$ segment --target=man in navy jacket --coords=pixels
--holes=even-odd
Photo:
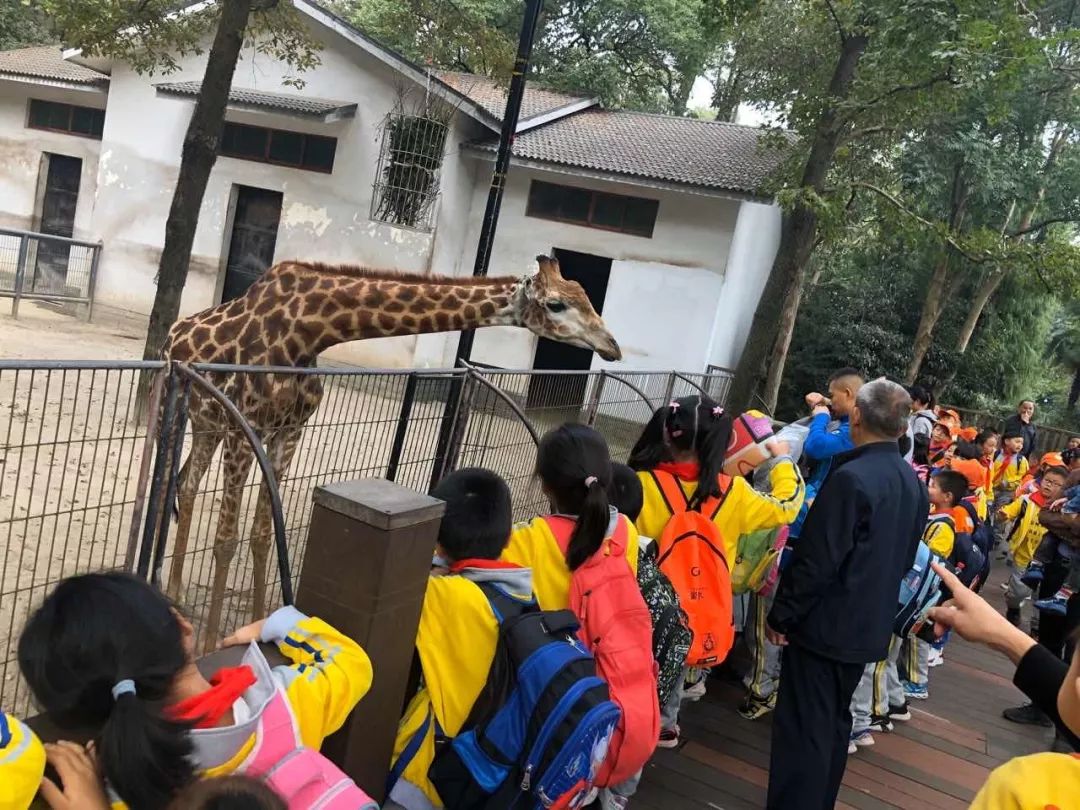
[[[785,646],[777,705],[773,725],[768,807],[786,810],[833,808],[846,765],[851,722],[850,702],[866,663],[882,660],[888,653],[901,579],[913,563],[929,510],[927,492],[899,452],[897,439],[905,432],[912,402],[904,387],[881,378],[859,388],[850,420],[850,433],[855,449],[834,457],[830,472],[807,517],[797,552],[782,578],[768,620],[767,634],[772,642]]]

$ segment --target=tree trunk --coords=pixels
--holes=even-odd
[[[774,373],[781,377],[795,317],[785,326],[781,325],[783,312],[792,303],[796,315],[807,262],[814,248],[817,234],[818,216],[812,208],[798,201],[784,220],[778,253],[756,309],[746,344],[739,359],[728,402],[729,407],[737,412],[747,408],[766,375],[766,363],[771,359],[780,359],[780,366]],[[828,94],[831,102],[822,112],[815,128],[810,151],[801,180],[801,188],[823,194],[828,172],[832,165],[843,131],[837,105],[847,98],[859,62],[869,43],[866,35],[851,35],[844,40],[830,82]]]
[[[992,271],[980,284],[972,298],[969,311],[963,323],[956,342],[956,353],[962,356],[967,349],[983,310],[1006,276],[1006,271]]]
[[[946,284],[951,255],[946,247],[935,267],[928,286],[920,319],[915,335],[912,358],[905,372],[904,380],[907,385],[914,385],[933,340],[933,334],[944,307]]]
[[[184,140],[178,177],[165,229],[165,236],[158,270],[156,294],[150,318],[143,359],[159,359],[170,329],[178,316],[181,296],[186,280],[200,208],[211,171],[215,162],[222,133],[228,96],[252,6],[252,0],[222,0],[220,15],[201,87]]]
[[[1080,366],[1074,372],[1074,374],[1067,402],[1067,409],[1070,413],[1075,410],[1078,400],[1080,400]]]
[[[765,410],[770,414],[775,413],[776,405],[787,357],[804,288],[805,266],[798,271],[798,275],[788,294],[780,315],[779,332],[771,354],[762,397]]]

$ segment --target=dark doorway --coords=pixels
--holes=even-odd
[[[221,301],[229,301],[242,295],[273,263],[283,198],[282,193],[253,187],[237,186],[234,216]]]
[[[71,238],[74,231],[74,222],[82,171],[82,159],[46,152],[45,181],[41,196],[39,215],[39,229],[41,233]],[[42,240],[38,242],[31,289],[35,292],[65,292],[71,245]]]
[[[610,258],[555,248],[554,253],[559,262],[563,277],[581,284],[594,308],[601,315],[603,311],[612,262]],[[549,407],[575,410],[583,407],[588,378],[583,375],[549,375],[537,374],[531,378],[528,394],[528,406],[533,407]],[[539,338],[533,364],[534,369],[571,370],[578,371],[591,369],[593,351],[545,338]]]

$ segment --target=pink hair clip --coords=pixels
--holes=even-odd
[[[718,418],[722,416],[724,412],[724,407],[717,405],[712,410],[712,415],[714,418]]]
[[[585,486],[587,489],[592,487],[594,484],[598,483],[598,478],[595,476],[588,476],[585,480]]]

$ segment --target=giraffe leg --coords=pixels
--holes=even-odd
[[[238,545],[240,510],[244,487],[253,457],[253,453],[244,436],[238,432],[231,432],[225,437],[222,457],[224,481],[222,500],[218,518],[214,543],[214,570],[209,611],[206,624],[204,652],[208,653],[216,647],[219,639],[224,598],[231,563]]]
[[[168,596],[175,601],[179,601],[183,588],[184,563],[189,542],[195,501],[200,485],[217,447],[221,441],[221,434],[215,431],[202,431],[193,426],[193,443],[188,456],[179,474],[178,493],[178,523],[167,589]]]
[[[261,486],[249,542],[253,561],[252,621],[261,619],[266,613],[267,566],[272,540],[272,519],[269,492],[267,484],[264,480]],[[279,490],[287,473],[298,444],[301,433],[300,426],[288,426],[277,431],[267,443],[267,451]]]

